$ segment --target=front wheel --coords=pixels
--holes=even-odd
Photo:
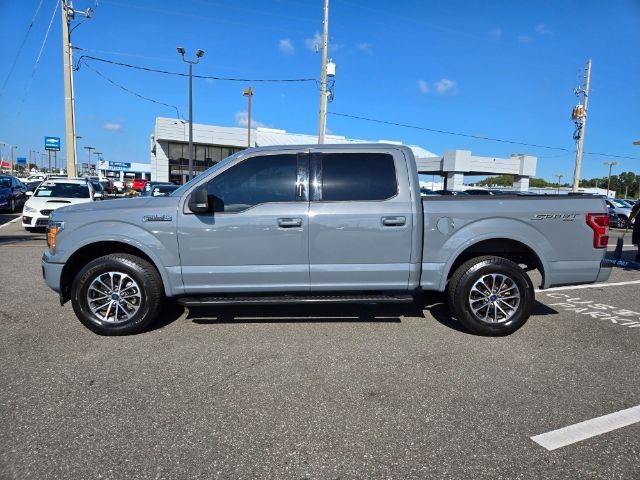
[[[618,228],[625,229],[627,228],[628,224],[628,220],[625,216],[621,215],[618,218]]]
[[[134,255],[122,254],[111,254],[96,259],[87,264],[76,276],[72,284],[71,297],[73,309],[79,319],[87,328],[100,335],[126,335],[140,332],[156,319],[163,300],[163,291],[162,282],[158,272],[150,263]]]
[[[450,309],[458,321],[470,332],[481,335],[495,336],[511,334],[522,326],[530,317],[535,299],[533,285],[528,275],[515,263],[505,258],[494,256],[484,256],[471,259],[460,266],[454,273],[448,285],[447,298]]]

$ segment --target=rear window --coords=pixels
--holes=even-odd
[[[35,197],[51,197],[74,198],[90,198],[90,194],[88,186],[84,184],[61,183],[47,182],[38,188],[35,193]]]
[[[397,195],[397,182],[394,161],[392,155],[377,153],[337,153],[335,154],[324,154],[322,160],[322,200],[327,201],[352,201],[385,200]]]

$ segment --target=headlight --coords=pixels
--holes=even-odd
[[[52,221],[50,220],[48,225],[47,232],[47,244],[52,253],[54,252],[56,247],[56,237],[64,228],[64,222],[58,221]]]
[[[26,205],[25,204],[23,211],[23,213],[37,213],[37,209],[34,208],[30,206]]]

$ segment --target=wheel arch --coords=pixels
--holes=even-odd
[[[97,258],[111,254],[123,253],[133,255],[143,259],[152,265],[161,277],[165,294],[170,295],[169,284],[163,269],[158,268],[158,262],[149,254],[137,246],[127,243],[115,240],[109,240],[105,241],[98,241],[84,245],[76,250],[67,260],[63,269],[61,277],[61,293],[62,301],[65,302],[69,300],[71,295],[71,286],[75,277],[86,264]]]
[[[521,240],[506,236],[501,237],[483,238],[477,239],[472,243],[463,245],[446,266],[445,275],[442,276],[441,291],[444,291],[448,282],[458,267],[467,261],[473,258],[488,255],[492,255],[508,259],[519,264],[525,264],[528,269],[537,269],[540,273],[542,277],[541,285],[545,285],[545,272],[546,268],[541,256],[533,246]]]

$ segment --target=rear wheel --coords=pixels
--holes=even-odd
[[[161,279],[156,269],[148,262],[134,255],[122,254],[113,254],[98,258],[87,264],[74,279],[71,292],[72,305],[78,318],[88,328],[99,335],[126,335],[140,332],[156,319],[164,298]]]
[[[447,292],[448,304],[454,316],[466,329],[475,334],[492,336],[507,335],[514,332],[524,324],[531,314],[535,300],[533,285],[528,275],[515,263],[505,258],[493,256],[485,256],[472,259],[461,265],[454,273],[450,280]]]

